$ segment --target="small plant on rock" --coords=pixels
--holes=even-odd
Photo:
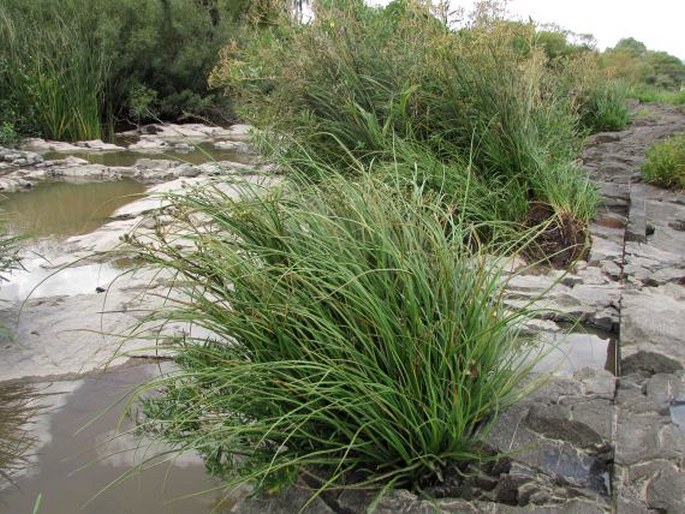
[[[678,135],[661,142],[654,144],[647,152],[647,159],[642,168],[642,177],[645,181],[653,184],[671,188],[685,188],[685,135]]]

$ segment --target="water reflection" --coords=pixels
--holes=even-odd
[[[121,514],[126,513],[167,514],[209,514],[216,502],[218,494],[194,495],[199,492],[214,488],[218,485],[206,476],[201,460],[197,456],[189,455],[177,462],[173,460],[145,470],[117,483],[119,478],[158,450],[132,437],[111,441],[109,437],[119,427],[121,406],[115,403],[134,387],[158,373],[156,366],[147,364],[85,378],[73,392],[67,393],[64,405],[52,411],[49,421],[50,442],[40,450],[33,474],[17,480],[18,488],[3,489],[0,513],[29,513],[38,494],[42,494],[43,513]]]
[[[607,337],[603,338],[598,335],[589,333],[555,333],[545,335],[542,339],[542,347],[543,357],[536,363],[535,370],[539,372],[550,373],[559,376],[569,376],[586,367],[597,369],[605,369],[613,372],[613,341]]]
[[[1,275],[6,282],[0,286],[0,300],[13,301],[24,301],[29,295],[33,298],[67,295],[87,294],[102,292],[125,271],[110,264],[92,264],[81,266],[72,266],[56,270],[43,268],[40,264],[43,259],[30,259],[23,262],[23,269],[12,270]]]
[[[34,445],[35,437],[30,430],[30,426],[36,413],[36,407],[33,401],[35,393],[32,387],[15,384],[0,384],[0,489],[11,485],[20,471],[30,464],[30,452]]]

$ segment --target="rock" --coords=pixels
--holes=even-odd
[[[191,145],[186,143],[176,143],[173,148],[177,152],[181,152],[181,153],[185,152],[189,152],[193,150],[195,148]]]
[[[85,149],[101,151],[121,151],[126,149],[120,146],[110,143],[106,143],[99,139],[94,139],[96,140],[80,141],[75,143],[75,146],[80,147]]]
[[[654,413],[636,414],[620,408],[617,427],[618,437],[615,444],[615,461],[620,466],[629,466],[657,459],[681,459],[683,454],[685,443],[677,443],[677,437],[683,433],[671,424],[668,417]],[[675,439],[676,445],[664,445],[664,438]]]
[[[680,360],[673,359],[659,353],[644,351],[638,351],[624,357],[621,362],[621,370],[623,375],[630,375],[635,373],[647,376],[650,376],[659,373],[671,373],[684,369]]]
[[[600,264],[611,260],[618,261],[622,258],[623,252],[623,245],[605,238],[593,238],[593,241],[588,260],[590,265],[600,265]]]
[[[135,166],[137,168],[147,170],[167,170],[178,167],[184,164],[183,162],[167,159],[161,159],[141,158],[136,161]]]
[[[608,444],[598,433],[579,421],[571,419],[570,408],[563,405],[552,405],[550,406],[535,406],[530,409],[525,421],[527,426],[532,430],[548,438],[567,442],[578,448],[595,453],[608,451]]]
[[[649,483],[647,487],[647,502],[652,509],[669,514],[677,514],[685,512],[685,473],[677,470],[673,467],[668,467],[657,474]]]
[[[620,141],[622,134],[615,132],[604,132],[595,134],[591,137],[587,144],[590,146],[606,143]]]
[[[305,504],[311,499],[313,494],[311,490],[294,487],[285,490],[276,496],[251,496],[249,489],[244,488],[232,494],[227,505],[222,505],[222,512],[240,514],[291,514],[295,513],[308,514],[339,514],[326,505],[322,498],[314,498],[305,508]]]
[[[609,399],[613,400],[615,394],[616,378],[612,373],[603,369],[585,367],[575,372],[573,377],[581,382],[583,394],[588,395],[595,395],[601,398]]]
[[[623,296],[621,336],[623,357],[622,366],[647,366],[655,372],[680,369],[685,361],[685,346],[682,341],[685,333],[685,302],[681,299],[684,293],[682,286],[667,284],[657,288],[645,288],[640,291],[627,291]],[[655,355],[654,366],[650,366],[644,356]],[[632,357],[635,353],[639,356]]]
[[[244,149],[244,144],[240,142],[232,141],[216,141],[213,146],[217,149],[222,150],[234,150],[236,151]]]
[[[136,142],[129,145],[128,149],[132,151],[145,152],[150,152],[154,151],[159,152],[166,150],[169,145],[166,141],[154,139],[147,136],[142,136],[141,139]]]

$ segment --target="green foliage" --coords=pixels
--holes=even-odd
[[[675,105],[685,105],[685,90],[676,92],[645,85],[630,86],[626,93],[627,97],[636,99],[644,103],[654,102]]]
[[[168,120],[190,115],[215,118],[227,112],[227,101],[210,93],[206,81],[210,71],[215,64],[218,52],[235,30],[235,19],[240,14],[230,2],[191,2],[184,0],[173,0],[141,2],[134,0],[120,0],[108,3],[103,0],[95,8],[102,12],[99,30],[112,61],[107,96],[113,116],[118,119],[149,120],[156,118]]]
[[[647,54],[647,48],[645,44],[631,37],[620,39],[615,46],[613,50],[626,53],[631,56],[637,58],[641,57]]]
[[[13,124],[20,133],[42,135],[56,139],[90,139],[101,137],[101,126],[112,126],[128,121],[139,122],[158,118],[175,120],[185,116],[196,116],[220,119],[230,115],[228,99],[209,91],[206,79],[216,60],[218,51],[234,33],[237,22],[248,7],[243,3],[226,0],[153,0],[142,2],[135,0],[37,0],[29,2],[22,0],[6,0],[0,8],[0,121]]]
[[[647,159],[642,168],[642,178],[647,182],[666,187],[685,189],[685,135],[679,135],[662,142],[656,143],[647,151]]]
[[[0,146],[10,147],[14,146],[19,143],[21,139],[16,131],[13,123],[9,121],[0,121]]]
[[[593,133],[607,131],[619,131],[625,129],[629,122],[629,113],[627,105],[627,94],[626,87],[619,81],[600,81],[593,89],[588,92],[579,110],[581,124]]]
[[[550,201],[548,186],[556,181],[541,178],[546,174],[568,174],[582,181],[586,180],[572,169],[580,145],[575,108],[568,89],[559,88],[558,76],[541,49],[536,46],[535,34],[528,25],[504,22],[482,15],[470,29],[453,32],[431,15],[423,3],[399,0],[382,9],[368,7],[362,2],[326,2],[317,4],[316,19],[304,26],[284,22],[271,30],[262,30],[243,47],[228,46],[212,76],[213,83],[224,87],[229,95],[236,97],[244,117],[277,137],[271,148],[286,161],[321,162],[343,172],[356,170],[358,162],[394,161],[396,141],[417,142],[446,166],[457,168],[468,161],[474,177],[504,194],[497,199],[505,212],[508,204],[523,207],[507,219],[522,222],[528,201]],[[583,200],[574,198],[566,204],[578,204]]]
[[[18,0],[6,0],[0,8],[0,94],[3,98],[2,121],[11,123],[22,133],[31,134],[42,133],[54,139],[92,139],[100,137],[100,110],[108,63],[92,30],[95,19],[91,10],[79,5],[77,1],[67,0],[60,2],[25,2]]]
[[[666,91],[677,92],[685,81],[685,64],[677,57],[664,52],[648,50],[644,44],[632,38],[622,39],[613,49],[607,50],[601,57],[604,66],[608,69],[618,78],[634,87],[641,89],[646,87]]]
[[[176,223],[158,231],[156,240],[148,244],[134,240],[141,258],[175,272],[179,301],[159,313],[162,320],[190,322],[212,335],[178,341],[180,372],[159,384],[165,391],[146,400],[144,430],[162,436],[180,449],[191,448],[203,453],[209,470],[232,484],[251,479],[259,489],[272,491],[290,483],[302,472],[319,477],[321,487],[409,485],[438,479],[449,462],[477,459],[480,444],[496,414],[525,394],[529,387],[522,384],[533,364],[516,328],[526,313],[506,311],[501,302],[504,283],[491,256],[471,238],[472,232],[447,210],[443,198],[403,179],[383,180],[365,173],[354,183],[329,172],[329,180],[318,185],[291,185],[265,191],[245,185],[238,200],[221,185],[169,198]]]

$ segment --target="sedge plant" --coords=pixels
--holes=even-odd
[[[642,177],[646,182],[665,187],[681,189],[685,189],[685,134],[681,134],[656,143],[647,151],[646,160],[643,164],[641,170]]]
[[[177,450],[194,449],[204,456],[208,470],[230,485],[249,481],[259,491],[275,491],[305,476],[321,490],[343,487],[383,488],[439,481],[450,464],[479,459],[481,445],[495,417],[527,392],[532,361],[527,357],[534,347],[523,345],[517,327],[527,313],[506,311],[501,303],[504,283],[496,263],[456,212],[444,208],[445,199],[421,182],[366,173],[354,181],[336,174],[317,184],[290,181],[265,189],[249,186],[240,188],[239,200],[222,184],[167,197],[175,223],[160,225],[153,239],[129,238],[141,259],[175,273],[173,301],[157,314],[164,321],[190,322],[196,329],[173,343],[180,371],[143,389],[145,419],[139,428],[171,443]],[[150,387],[162,392],[147,397]]]

